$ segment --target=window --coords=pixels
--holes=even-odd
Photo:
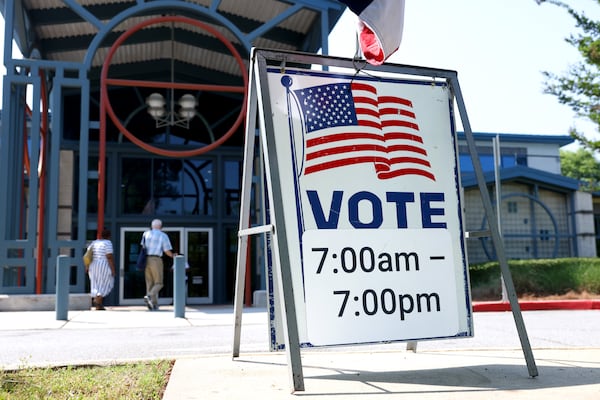
[[[507,203],[508,213],[515,214],[518,212],[518,208],[517,203],[516,201],[508,201]]]
[[[213,161],[206,159],[187,160],[171,159],[153,159],[123,158],[122,163],[121,204],[121,211],[126,214],[165,215],[213,215]]]
[[[121,190],[121,209],[124,214],[150,214],[147,208],[152,197],[152,191],[151,187],[152,177],[152,160],[148,159],[130,158],[122,159],[121,168],[122,173]]]
[[[241,189],[241,179],[242,171],[241,173],[242,164],[241,160],[230,160],[224,162],[225,175],[224,173],[225,201],[225,214],[228,216],[239,216]]]
[[[183,207],[183,186],[182,177],[183,161],[176,159],[156,159],[153,164],[153,186],[152,197],[150,205],[154,208],[154,213],[158,215],[181,215]]]
[[[501,148],[501,168],[508,168],[516,166],[527,166],[527,153],[525,148]],[[477,149],[478,155],[483,171],[485,172],[494,170],[494,163],[493,148],[490,146],[478,146]],[[459,157],[460,169],[462,173],[469,172],[474,172],[474,169],[470,154],[467,146],[461,145],[459,148]]]
[[[200,160],[185,160],[182,179],[183,183],[182,193],[183,197],[183,213],[186,215],[213,215],[213,195],[214,187],[213,160],[204,159]]]

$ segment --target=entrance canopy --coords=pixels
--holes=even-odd
[[[317,51],[321,46],[323,33],[326,37],[345,9],[344,5],[336,1],[321,0],[317,1],[306,0],[301,1],[257,0],[249,1],[227,0],[159,1],[70,0],[14,0],[14,6],[17,14],[14,22],[15,39],[22,54],[27,58],[34,56],[47,60],[82,62],[96,34],[118,15],[144,9],[145,14],[165,15],[165,5],[175,14],[179,13],[216,26],[234,42],[241,52],[247,51],[246,47],[250,42],[253,46],[286,50]],[[179,69],[182,75],[189,74],[207,76],[239,74],[230,68],[234,60],[216,47],[216,42],[203,33],[178,26],[177,43],[175,57],[178,63],[188,67]],[[163,63],[169,57],[162,49],[170,37],[168,26],[155,26],[145,32],[144,36],[137,39],[114,65],[120,65],[120,71],[123,76],[139,75],[141,66],[145,74],[158,74],[166,72],[168,66]],[[90,76],[98,78],[104,55],[112,43],[108,40],[101,43],[100,54],[94,59]],[[139,15],[113,29],[111,36],[113,40],[130,26],[146,18]],[[225,33],[226,28],[236,28],[244,38],[236,38],[230,33]],[[193,15],[196,9],[205,9],[204,15]],[[0,10],[5,13],[5,0],[0,0]],[[202,68],[191,72],[190,67]],[[323,12],[327,20],[322,21]],[[154,62],[149,69],[148,62]]]
[[[330,0],[156,0],[0,0],[0,9],[5,20],[4,61],[7,71],[4,81],[0,159],[0,170],[9,172],[0,176],[0,218],[4,223],[0,231],[0,264],[8,267],[0,272],[0,291],[7,293],[53,292],[55,259],[60,254],[70,254],[74,274],[70,292],[82,291],[85,278],[80,256],[88,235],[101,225],[105,199],[101,191],[107,175],[119,173],[105,167],[115,160],[116,148],[139,158],[145,155],[138,141],[160,149],[159,157],[189,158],[187,151],[204,147],[211,151],[217,144],[232,154],[242,149],[245,83],[251,47],[260,47],[280,50],[328,53],[327,36],[346,7],[341,2]],[[12,58],[14,41],[24,58]],[[115,232],[119,228],[113,217],[110,228]],[[121,190],[113,187],[112,194]]]
[[[247,60],[251,46],[291,51],[317,52],[321,48],[327,53],[327,36],[343,12],[344,5],[336,1],[291,1],[265,0],[247,1],[225,0],[162,1],[66,0],[15,0],[14,5],[14,19],[6,15],[5,55],[12,45],[11,32],[24,58],[36,59],[54,62],[83,64],[90,84],[90,96],[98,101],[102,66],[114,43],[125,32],[149,19],[164,16],[183,16],[203,23],[220,33],[223,39],[229,41],[243,59]],[[121,45],[110,63],[109,78],[114,79],[221,85],[243,85],[242,75],[247,72],[241,70],[232,52],[213,34],[190,24],[166,22],[145,27]],[[145,103],[152,90],[116,90],[111,103],[121,111],[120,118],[125,122],[139,108],[145,107]],[[202,101],[229,111],[240,100],[238,95],[224,94],[201,99],[199,93],[189,92],[196,97],[202,114]],[[141,131],[153,130],[154,122],[151,118],[140,118],[129,122]],[[191,122],[196,130],[215,122],[196,119]],[[177,102],[185,92],[173,93],[173,100],[164,95],[164,103]],[[0,7],[3,13],[11,12],[9,5],[0,0]],[[218,118],[225,120],[236,117],[223,112]],[[233,140],[232,145],[241,145]],[[232,123],[222,122],[228,127]]]

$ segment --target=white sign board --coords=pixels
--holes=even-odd
[[[289,259],[298,261],[291,266],[300,341],[306,345],[330,345],[472,336],[471,310],[454,134],[453,101],[448,85],[444,82],[303,70],[267,68],[267,82],[260,84],[259,96],[270,103],[272,123],[278,166],[282,194]],[[275,326],[272,346],[280,347],[279,329]]]

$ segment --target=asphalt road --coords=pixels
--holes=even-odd
[[[124,313],[122,309],[103,312],[86,311],[73,315],[70,311],[69,322],[55,321],[53,312],[0,312],[0,367],[8,369],[26,366],[90,364],[164,358],[182,358],[208,354],[227,354],[232,352],[233,334],[233,311],[229,307],[207,308],[186,310],[186,319],[174,318],[172,312],[164,311],[157,313],[146,312],[142,309]],[[570,311],[525,311],[523,315],[532,349],[565,348],[600,348],[600,310]],[[474,313],[475,337],[446,340],[424,341],[418,343],[418,350],[509,349],[520,349],[521,345],[511,312],[491,312],[487,313]],[[268,321],[265,309],[252,309],[243,313],[241,341],[241,353],[268,352]],[[406,347],[405,343],[390,343],[352,346],[395,350]],[[334,351],[348,347],[330,347],[322,350]]]

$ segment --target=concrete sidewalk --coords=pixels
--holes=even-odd
[[[0,312],[0,331],[7,330],[67,329],[110,329],[133,328],[172,327],[223,325],[233,325],[234,319],[231,306],[211,306],[194,308],[186,307],[185,318],[174,318],[173,306],[161,306],[160,312],[149,312],[145,306],[108,306],[107,311],[85,310],[69,310],[68,315],[68,320],[57,320],[55,311],[36,311]],[[264,309],[244,311],[244,321],[249,323],[266,322]]]
[[[225,400],[238,399],[286,399],[306,397],[313,399],[420,399],[459,399],[463,400],[500,399],[561,399],[600,400],[600,349],[538,349],[534,351],[539,374],[537,378],[530,378],[521,350],[432,351],[416,352],[304,351],[302,357],[305,391],[292,393],[285,353],[246,354],[235,360],[228,356],[216,356],[177,360],[163,399],[168,400],[197,399]]]
[[[285,353],[241,353],[239,358],[233,359],[230,354],[177,360],[163,399],[211,399],[216,400],[252,398],[269,399],[282,399],[303,397],[329,399],[362,399],[366,398],[387,399],[491,399],[600,399],[600,348],[533,348],[538,374],[535,378],[530,377],[522,348],[500,349],[489,348],[416,350],[417,352],[398,350],[399,346],[380,345],[371,349],[367,346],[302,349],[304,391],[292,392],[291,373]],[[551,303],[521,302],[521,308],[530,310],[597,309],[597,301],[578,305],[571,301]],[[488,302],[478,311],[491,311],[502,302]],[[600,315],[592,311],[589,317],[596,318]]]

